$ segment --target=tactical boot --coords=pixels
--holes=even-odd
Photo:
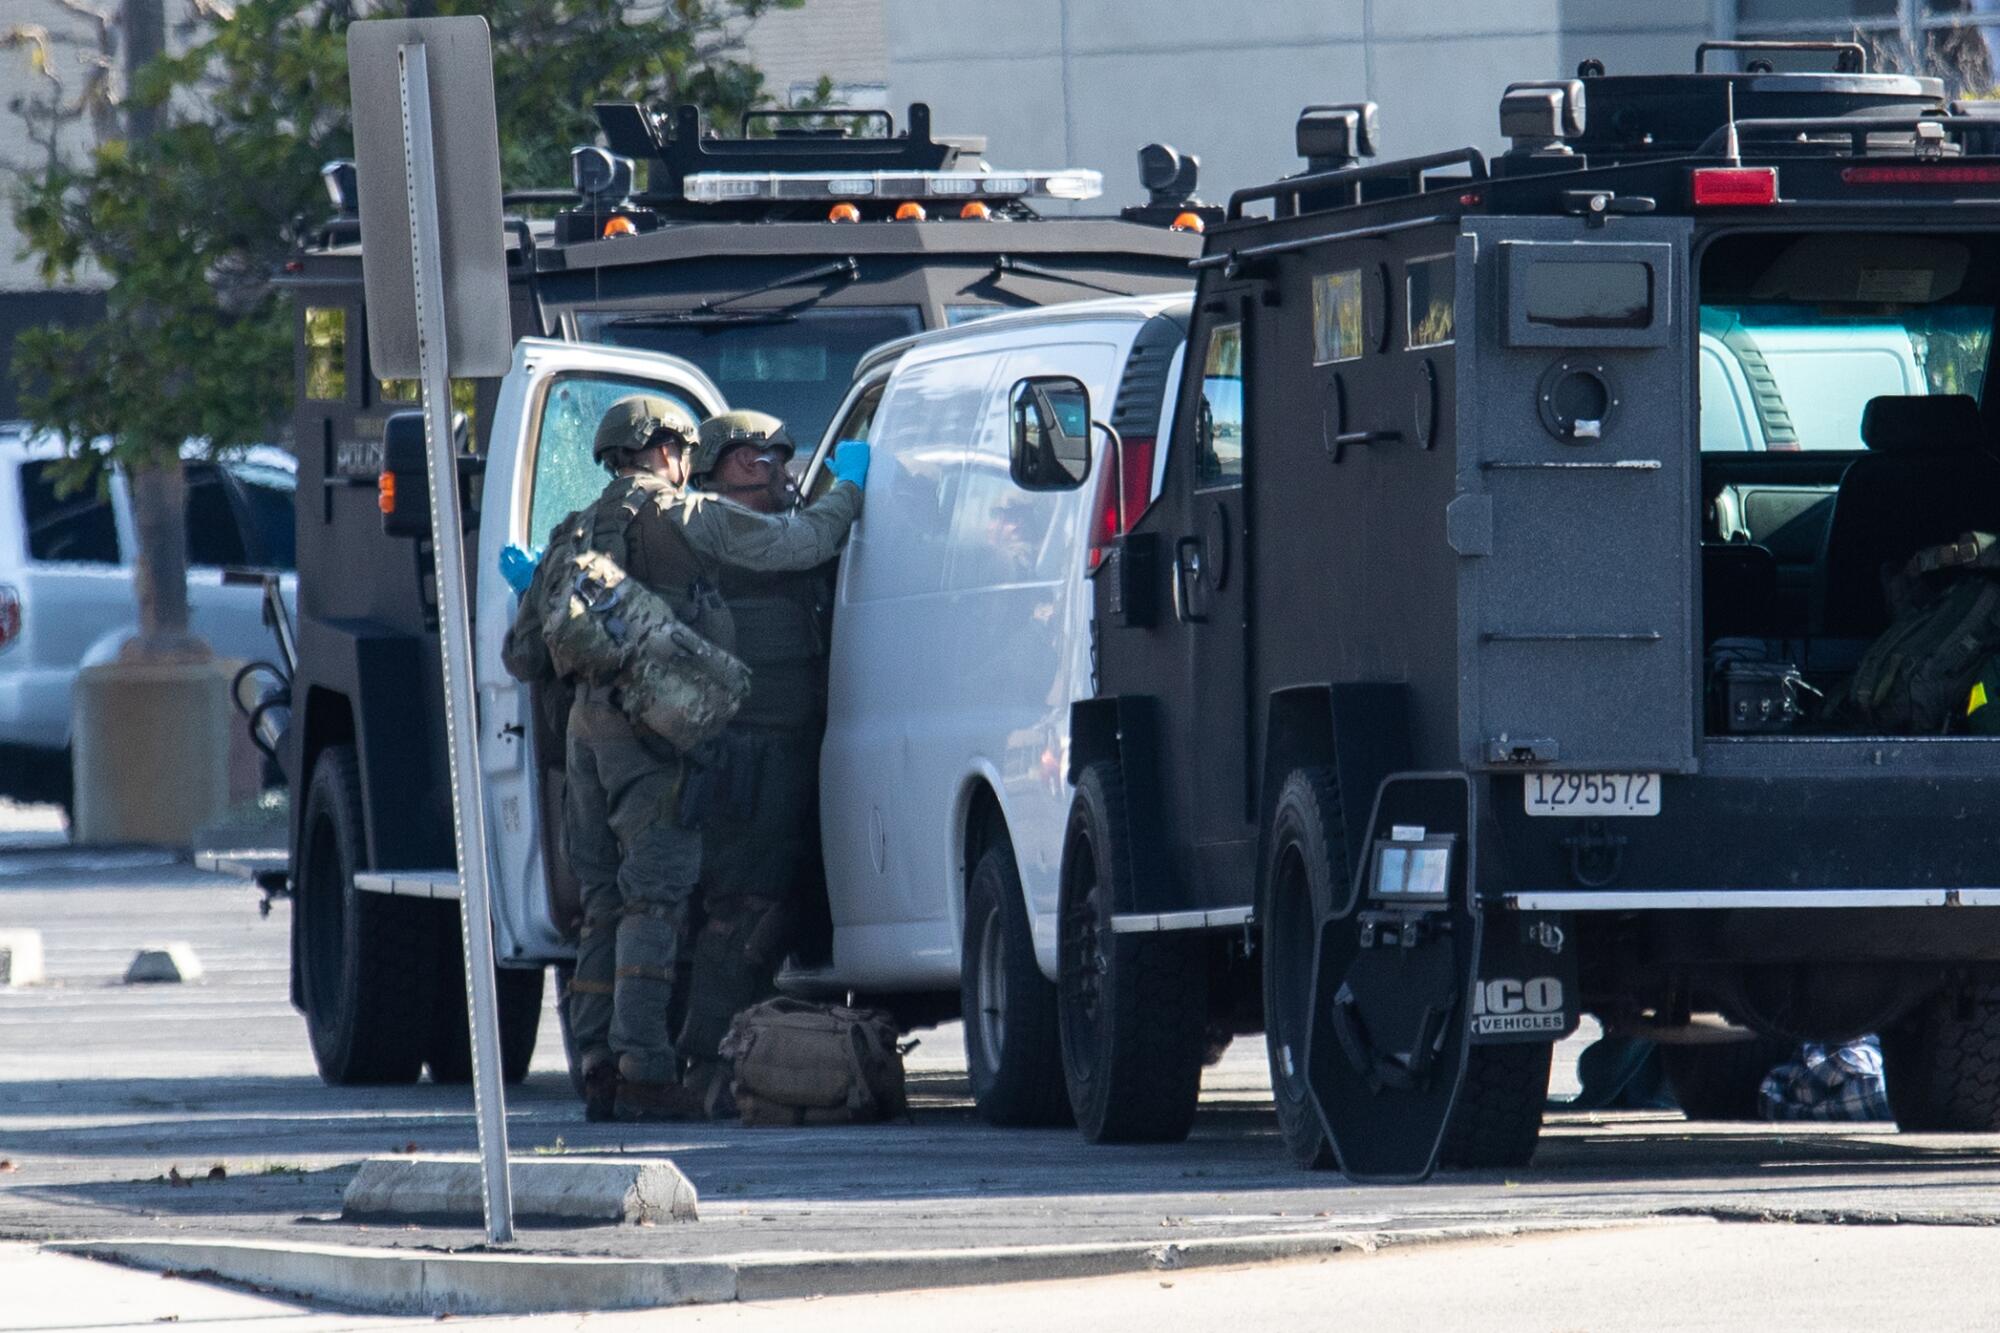
[[[615,1119],[621,1080],[615,1064],[606,1062],[586,1069],[583,1079],[583,1099],[586,1120],[590,1122],[608,1122]]]
[[[697,1090],[681,1083],[647,1083],[625,1079],[618,1087],[616,1097],[616,1119],[627,1122],[685,1122],[704,1118],[702,1099]]]

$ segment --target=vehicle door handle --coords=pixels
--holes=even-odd
[[[1172,593],[1175,616],[1180,623],[1194,624],[1205,623],[1209,617],[1193,610],[1194,602],[1189,580],[1199,582],[1202,571],[1200,538],[1186,537],[1177,541],[1172,573]]]
[[[508,723],[499,728],[502,736],[522,737],[525,733],[523,725],[518,723]]]

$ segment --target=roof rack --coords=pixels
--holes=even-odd
[[[1460,164],[1469,168],[1469,181],[1482,181],[1488,176],[1486,158],[1478,148],[1468,147],[1421,157],[1301,174],[1268,185],[1248,188],[1232,193],[1226,215],[1232,221],[1242,218],[1244,205],[1268,199],[1274,201],[1274,216],[1297,216],[1302,208],[1302,196],[1338,189],[1347,194],[1342,206],[1362,203],[1362,183],[1375,180],[1402,180],[1410,195],[1420,195],[1441,184],[1465,185],[1468,178],[1453,178],[1448,182],[1434,182],[1427,179],[1429,172]]]
[[[1711,51],[1726,51],[1742,53],[1768,53],[1827,52],[1836,54],[1835,73],[1867,73],[1867,52],[1860,43],[1848,41],[1764,40],[1712,40],[1697,45],[1695,73],[1706,73],[1706,58]],[[1769,61],[1751,61],[1748,72],[1772,72]]]

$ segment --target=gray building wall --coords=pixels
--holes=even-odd
[[[1125,203],[1140,197],[1134,153],[1146,141],[1163,140],[1203,158],[1202,193],[1208,199],[1297,170],[1292,125],[1306,103],[1374,100],[1381,105],[1383,155],[1408,155],[1468,145],[1498,148],[1497,106],[1507,83],[1567,76],[1584,57],[1601,58],[1613,71],[1691,70],[1696,42],[1730,29],[1736,0],[1235,0],[886,0],[889,92],[894,105],[927,100],[943,133],[986,133],[993,164],[1022,167],[1088,166],[1105,172],[1107,201]]]

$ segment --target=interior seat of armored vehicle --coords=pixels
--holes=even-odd
[[[1708,735],[1899,733],[1851,705],[1852,687],[1870,649],[1924,593],[1902,574],[1915,556],[1973,532],[2000,533],[2000,456],[1983,394],[2000,296],[2000,236],[1759,232],[1721,236],[1701,257],[1698,380],[1702,461],[1702,615]]]

